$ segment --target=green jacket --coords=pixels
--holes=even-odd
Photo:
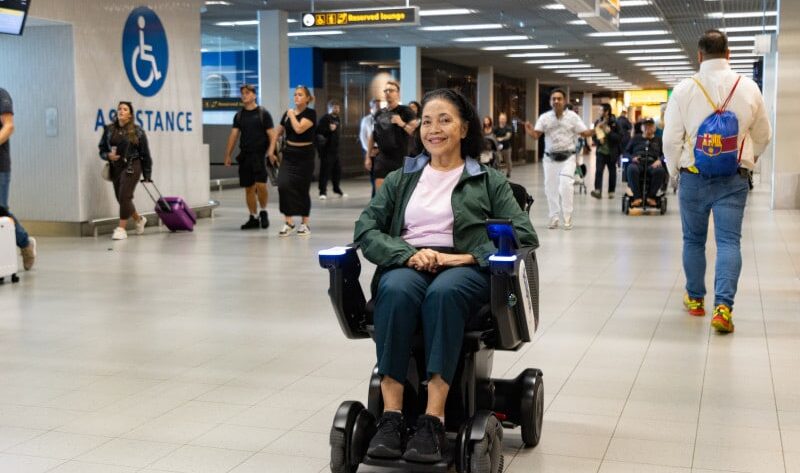
[[[489,168],[468,157],[465,164],[463,173],[451,196],[454,219],[453,234],[455,253],[472,254],[481,267],[488,267],[488,257],[497,250],[487,235],[485,221],[490,218],[511,219],[522,246],[539,247],[538,239],[527,214],[520,208],[505,177],[495,169]],[[418,251],[401,238],[406,207],[425,166],[429,163],[430,158],[422,153],[415,158],[409,157],[405,159],[404,167],[389,174],[381,187],[355,224],[354,241],[359,244],[365,257],[380,268],[405,266],[407,260]]]

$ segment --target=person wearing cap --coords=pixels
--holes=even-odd
[[[631,161],[626,170],[628,185],[633,195],[631,202],[632,207],[641,206],[643,198],[641,174],[645,173],[648,180],[647,194],[646,198],[648,206],[653,206],[657,203],[655,199],[658,192],[663,186],[667,177],[667,173],[663,160],[662,143],[661,138],[655,136],[655,122],[652,118],[648,118],[643,121],[643,133],[635,135],[627,145],[626,154],[632,156]]]
[[[716,261],[714,291],[714,309],[711,325],[718,333],[733,333],[733,306],[742,265],[741,246],[742,225],[749,186],[749,177],[759,156],[771,141],[772,132],[763,97],[755,81],[732,72],[729,62],[730,52],[726,35],[718,30],[712,29],[705,32],[698,42],[699,72],[692,77],[682,80],[674,89],[665,111],[663,140],[665,157],[672,177],[680,176],[678,192],[683,235],[683,267],[686,279],[684,304],[690,315],[705,316],[704,299],[705,294],[706,252],[709,218],[713,214],[716,245]],[[724,102],[730,97],[726,110],[734,113],[738,122],[737,148],[739,152],[739,167],[734,175],[707,177],[699,173],[695,165],[696,134],[701,124]]]
[[[136,234],[142,234],[148,220],[137,212],[133,201],[135,189],[140,179],[147,182],[151,181],[152,163],[147,137],[142,127],[135,123],[135,112],[131,102],[121,101],[118,105],[115,121],[105,128],[99,144],[99,150],[100,158],[110,163],[110,176],[116,198],[119,204],[119,223],[112,235],[112,240],[122,240],[127,239],[127,221],[132,218],[135,222]]]
[[[245,190],[245,200],[250,215],[247,221],[241,226],[242,230],[265,228],[269,226],[268,213],[266,209],[268,200],[267,177],[267,158],[274,159],[276,140],[276,133],[271,116],[267,110],[257,104],[256,88],[250,84],[245,84],[240,87],[242,109],[234,115],[233,125],[228,140],[224,160],[224,165],[229,167],[232,163],[231,156],[238,139],[240,152],[236,157],[240,184]],[[261,211],[257,213],[257,203]]]

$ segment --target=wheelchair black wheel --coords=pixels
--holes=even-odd
[[[525,383],[525,388],[522,395],[520,413],[521,411],[521,428],[522,440],[526,447],[534,447],[538,445],[541,437],[543,419],[544,401],[543,380],[540,372],[526,376]]]
[[[667,212],[667,198],[668,197],[664,196],[661,198],[660,205],[660,214],[663,215]]]
[[[502,451],[503,428],[499,421],[493,414],[486,418],[486,424],[483,437],[479,439],[471,439],[469,458],[469,473],[502,473],[504,466],[504,459]]]
[[[630,199],[627,195],[623,195],[622,202],[621,201],[622,209],[622,213],[627,215],[629,213],[630,205]]]
[[[375,432],[375,419],[370,412],[366,410],[360,402],[354,401],[345,401],[340,406],[336,413],[330,435],[331,456],[330,467],[332,473],[355,473],[364,457],[368,444]]]

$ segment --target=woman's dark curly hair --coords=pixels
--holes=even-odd
[[[461,141],[461,152],[462,158],[470,157],[478,159],[483,147],[483,141],[482,122],[473,105],[460,93],[452,89],[442,88],[427,92],[422,100],[422,109],[423,111],[427,103],[434,99],[443,99],[453,104],[458,111],[461,120],[467,124],[467,132],[465,137]],[[422,149],[423,145],[421,141],[421,137],[419,132],[416,133],[417,148]]]

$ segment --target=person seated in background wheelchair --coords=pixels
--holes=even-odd
[[[426,151],[416,157],[406,157],[404,167],[389,174],[383,185],[356,222],[354,239],[366,258],[378,266],[373,284],[375,295],[374,332],[384,411],[366,454],[375,458],[403,458],[408,461],[434,463],[444,459],[448,448],[444,425],[445,402],[459,362],[462,341],[468,319],[490,300],[488,257],[496,250],[486,233],[485,221],[490,218],[511,220],[522,245],[538,247],[538,239],[527,214],[518,204],[506,179],[501,173],[476,161],[483,147],[481,121],[474,108],[462,94],[449,89],[439,89],[427,93],[423,99],[419,138]],[[406,441],[406,423],[402,412],[404,384],[408,370],[414,335],[420,325],[424,340],[427,377],[427,405],[425,414],[419,417],[414,435]]]
[[[642,126],[643,130],[642,134],[636,134],[627,145],[626,152],[632,158],[627,168],[627,182],[632,194],[631,207],[641,207],[643,197],[647,199],[647,206],[657,206],[656,196],[663,187],[667,179],[667,172],[663,161],[662,142],[660,137],[655,136],[655,123],[652,117],[644,120]],[[648,182],[646,197],[642,195],[642,182],[641,176],[645,169]]]

